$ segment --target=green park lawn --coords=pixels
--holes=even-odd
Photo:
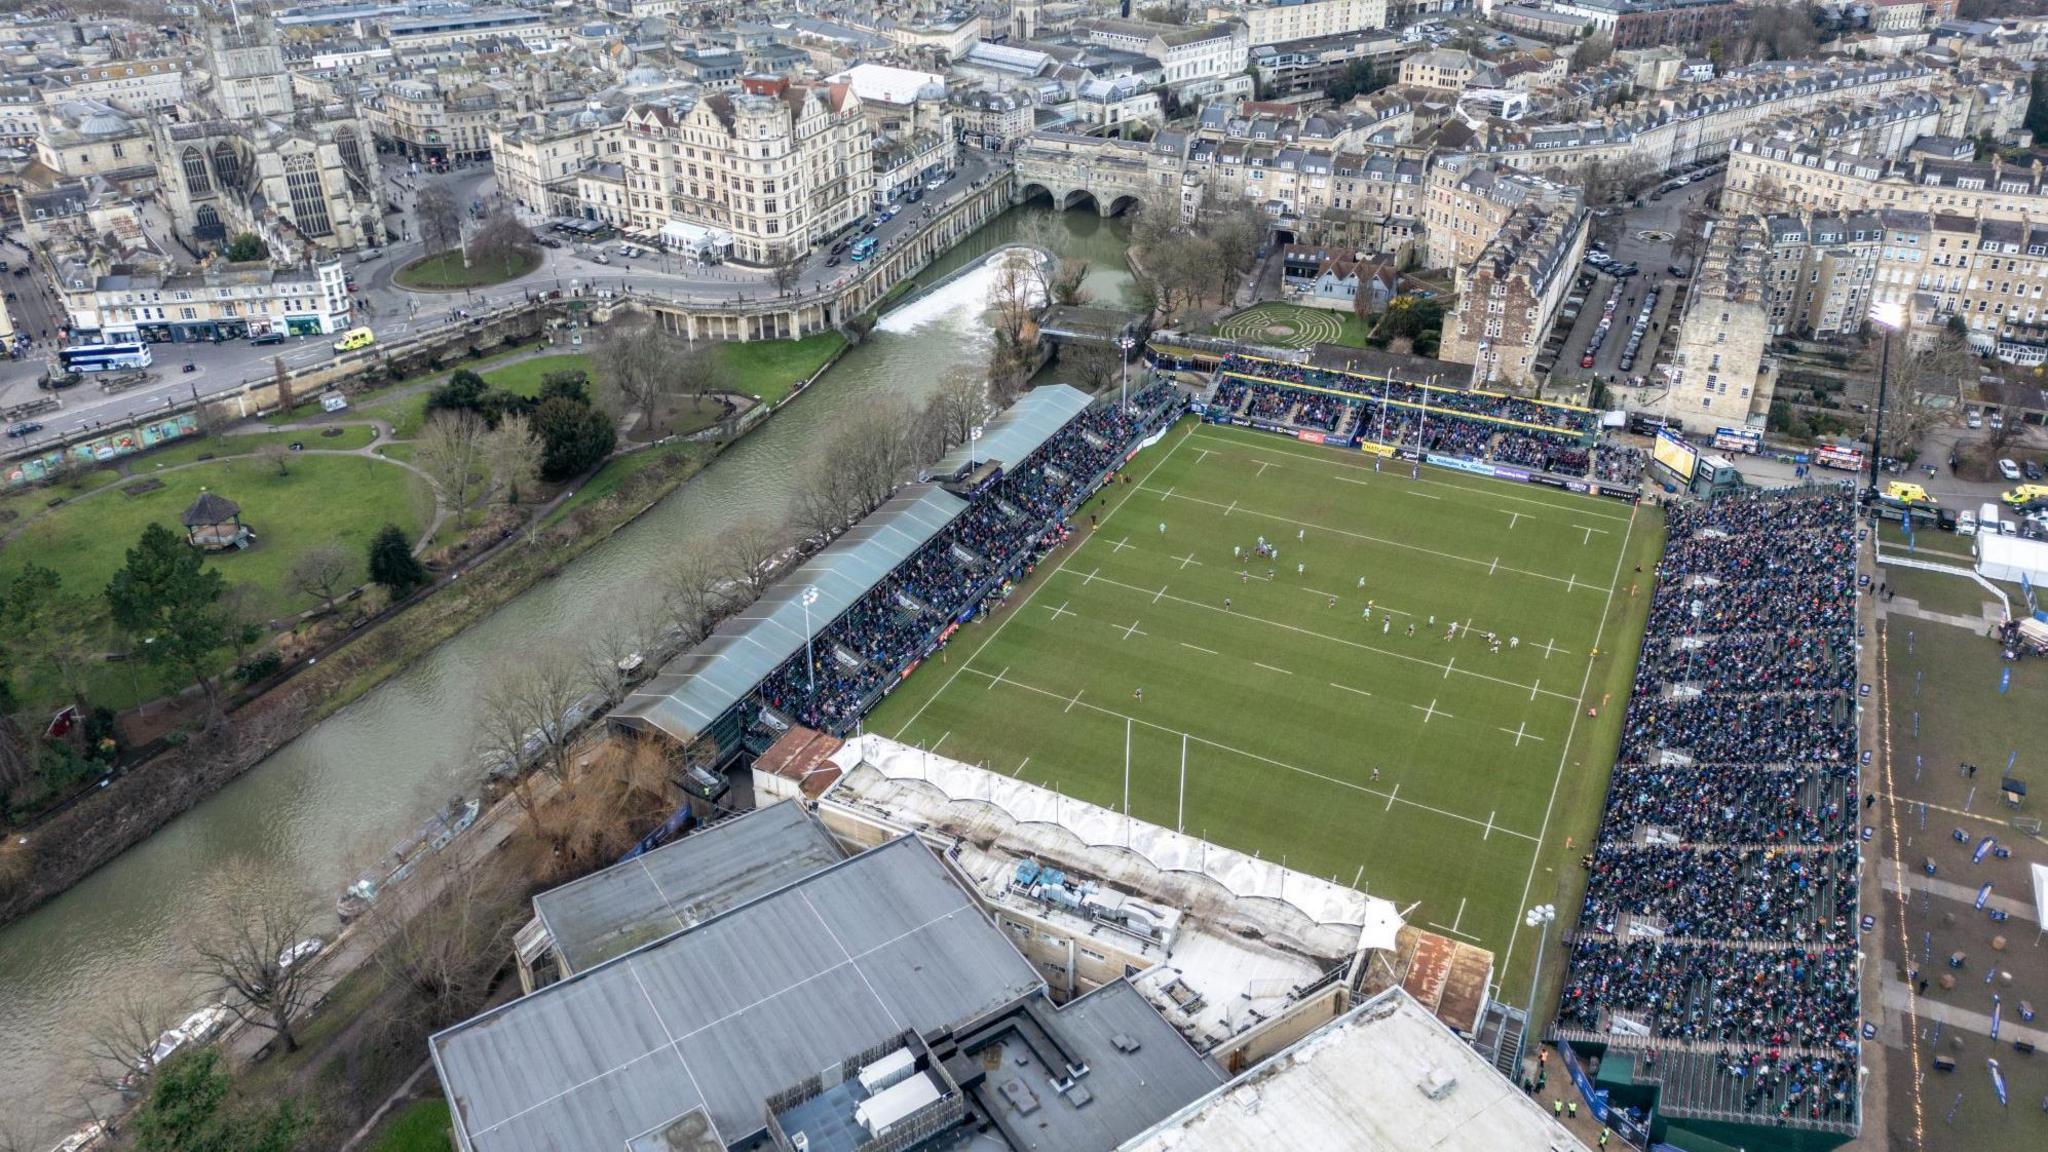
[[[844,337],[835,330],[792,341],[731,342],[720,345],[721,355],[737,389],[772,404],[784,399],[799,381],[807,379],[827,362],[844,344]]]
[[[565,371],[590,371],[590,357],[580,352],[537,356],[481,371],[480,375],[490,386],[528,397],[536,396],[546,374]],[[447,379],[442,375],[416,393],[360,403],[356,409],[361,418],[385,420],[391,427],[394,439],[407,440],[417,437],[425,425],[427,393]]]
[[[256,453],[268,446],[301,443],[306,450],[331,451],[350,451],[367,446],[374,438],[374,431],[367,424],[335,425],[340,435],[323,436],[320,431],[305,430],[184,438],[129,460],[131,474],[140,475],[198,461],[202,457],[218,458]]]
[[[57,570],[66,590],[97,596],[120,567],[146,525],[157,521],[179,531],[178,518],[203,487],[234,501],[258,539],[248,550],[215,554],[208,561],[232,585],[247,585],[253,611],[260,617],[279,618],[316,605],[313,598],[289,589],[286,575],[294,561],[314,547],[337,543],[362,565],[370,536],[386,523],[395,523],[411,537],[427,524],[434,506],[430,485],[415,475],[392,464],[365,457],[293,456],[281,477],[272,463],[253,459],[210,462],[131,479],[49,512],[0,546],[0,581],[6,581],[31,561]],[[119,707],[150,697],[150,685],[108,665],[102,702]],[[151,484],[163,486],[141,495],[127,495],[128,489]],[[352,579],[364,579],[359,566]]]
[[[371,1152],[447,1152],[452,1146],[451,1138],[452,1126],[449,1107],[445,1099],[437,1097],[416,1101],[389,1117],[368,1147]]]
[[[538,251],[508,253],[488,258],[476,257],[466,268],[460,249],[450,249],[417,259],[401,267],[394,275],[393,280],[402,287],[429,290],[446,290],[481,287],[503,283],[531,273],[540,266],[541,257]]]
[[[1228,338],[1279,347],[1304,348],[1317,343],[1327,343],[1364,348],[1373,326],[1350,312],[1306,307],[1269,300],[1225,318],[1216,324],[1216,333]]]

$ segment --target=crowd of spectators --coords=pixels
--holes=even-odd
[[[1670,507],[1667,549],[1653,576],[1649,627],[1628,705],[1599,842],[1585,860],[1589,883],[1559,1008],[1560,1027],[1602,1031],[1615,1046],[1712,1053],[1712,1083],[1698,1090],[1719,1099],[1739,1098],[1745,1110],[1819,1122],[1853,1121],[1860,1012],[1855,967],[1857,906],[1854,507],[1847,489],[1808,489]],[[1667,1083],[1667,1108],[1685,1105]]]
[[[1256,420],[1288,428],[1351,435],[1408,450],[1461,456],[1563,475],[1586,476],[1594,467],[1587,445],[1598,426],[1595,413],[1493,393],[1368,378],[1349,373],[1233,355],[1223,361],[1212,408],[1214,414]]]
[[[1168,420],[1179,402],[1171,386],[1158,383],[1132,395],[1129,406],[1102,404],[1083,412],[971,502],[970,506],[839,617],[814,633],[812,665],[807,670],[803,651],[790,658],[758,686],[759,699],[797,722],[827,731],[844,732],[872,705],[881,689],[920,656],[944,626],[994,590],[1001,576],[1065,538],[1067,516],[1089,495],[1096,480],[1118,464],[1133,441]]]
[[[1610,439],[1602,443],[1594,460],[1593,474],[1595,479],[1603,482],[1621,484],[1633,484],[1642,473],[1646,460],[1646,454],[1639,449],[1614,442]]]

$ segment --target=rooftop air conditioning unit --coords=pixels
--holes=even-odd
[[[807,1134],[801,1130],[791,1135],[791,1144],[796,1152],[809,1152],[809,1142]]]
[[[1432,1068],[1427,1070],[1417,1085],[1426,1097],[1432,1100],[1441,1100],[1448,1096],[1457,1085],[1455,1077],[1439,1069]]]

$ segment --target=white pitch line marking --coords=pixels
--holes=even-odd
[[[1381,795],[1377,790],[1355,782],[1328,775],[1170,727],[1091,703],[1085,706],[1096,712],[1155,730],[1185,737],[1191,741],[1254,761],[1357,792],[1377,797]],[[1462,814],[1412,801],[1401,801],[1406,806],[1479,827],[1485,822]],[[1006,681],[1007,686],[1060,700],[1056,693],[1012,679]],[[1495,830],[1534,843],[1537,837],[1498,825]],[[989,675],[977,669],[963,667],[962,671],[984,676]],[[1394,793],[1387,794],[1389,812],[1395,801]]]
[[[946,730],[926,751],[935,753],[946,738],[950,737],[950,730]]]
[[[1433,661],[1391,648],[1382,647],[1254,615],[1241,610],[1225,609],[1215,604],[1170,595],[1165,599],[1181,604],[1248,620],[1296,634],[1312,637],[1348,647],[1434,668],[1445,667],[1447,680],[1451,665],[1438,665]],[[1519,682],[1468,670],[1457,670],[1459,674],[1521,690],[1527,686]],[[1142,588],[1106,577],[1096,577],[1090,572],[1088,579],[1147,596],[1153,595],[1154,590]],[[1544,690],[1541,695],[1560,700],[1575,701],[1575,697],[1551,690]],[[1054,574],[1077,575],[1062,569],[1056,569]],[[1252,579],[1266,580],[1265,576],[1253,575]]]
[[[1571,592],[1576,590],[1576,578],[1574,573],[1567,581],[1567,591]]]
[[[1499,564],[1499,558],[1497,555],[1489,567],[1488,575],[1491,576],[1496,574]]]
[[[1197,462],[1198,464],[1205,461],[1212,453],[1208,450],[1204,448],[1197,448],[1198,455]]]
[[[1500,490],[1505,486],[1495,483],[1464,484],[1426,477],[1414,482],[1448,489],[1486,501],[1491,506],[1501,501],[1511,501],[1566,515],[1629,523],[1629,517],[1532,498]],[[1343,471],[1372,472],[1378,469],[1347,462],[1349,455],[1341,456],[1328,452],[1323,453],[1294,451],[1266,442],[1262,433],[1257,443],[1199,431],[1188,434],[1188,439],[1229,445],[1233,451],[1216,453],[1222,455],[1239,454],[1256,457],[1258,451],[1293,459],[1306,459]],[[1573,498],[1576,504],[1590,503],[1590,498]]]
[[[1576,524],[1572,526],[1581,529],[1584,534],[1582,542],[1582,546],[1586,546],[1590,544],[1590,536],[1593,534],[1608,534],[1606,530],[1594,528],[1588,526]]]
[[[1130,544],[1127,536],[1112,545],[1113,554],[1118,553],[1127,548],[1134,548],[1135,546]]]
[[[1069,701],[1063,710],[1063,714],[1070,712],[1073,706],[1078,703],[1082,695],[1082,690],[1078,690]]]
[[[1334,682],[1329,682],[1329,686],[1348,692],[1371,698],[1373,694],[1368,691],[1341,684]]]
[[[1099,572],[1099,566],[1089,572],[1084,579],[1084,587],[1093,581]]]
[[[1264,669],[1278,673],[1292,675],[1293,673],[1286,669],[1254,661],[1255,666]]]
[[[1013,777],[1020,776],[1023,769],[1030,762],[1031,756],[1026,756],[1012,773]]]
[[[1179,559],[1181,569],[1183,570],[1188,566],[1192,564],[1198,564],[1192,551],[1188,555]]]
[[[1157,594],[1155,594],[1153,601],[1156,605],[1159,599],[1165,595],[1168,587],[1167,585],[1162,585]]]
[[[996,674],[986,690],[992,690],[997,684],[1001,683],[1003,678],[1010,669],[1007,665],[1003,670]]]
[[[1437,557],[1444,560],[1486,567],[1488,561],[1440,551],[1401,541],[1324,525],[1251,509],[1246,509],[1250,514],[1281,523],[1305,528],[1312,527],[1346,537],[1398,549]],[[1177,494],[1175,498],[1186,502],[1213,507],[1225,508],[1226,517],[1239,506],[1235,500],[1228,506],[1187,494]],[[1516,574],[1557,583],[1567,583],[1567,580],[1543,573],[1507,566],[1501,566],[1506,570]],[[1158,491],[1147,486],[1145,490]]]
[[[1532,686],[1530,696],[1531,701],[1534,701],[1539,687],[1540,689],[1540,678],[1538,678]]]
[[[1517,748],[1524,738],[1541,742],[1544,738],[1526,733],[1526,722],[1521,722],[1516,729],[1511,730],[1501,726],[1498,730],[1514,736]]]
[[[1415,491],[1411,488],[1399,490],[1407,494],[1415,497],[1441,501],[1442,497],[1437,495]]]
[[[1332,478],[1342,482],[1351,483],[1360,486],[1372,486],[1370,482],[1365,480],[1351,477],[1337,476]]]
[[[1265,471],[1269,468],[1278,466],[1272,464],[1268,461],[1260,461],[1259,466],[1258,477],[1262,478]]]
[[[1170,499],[1174,490],[1171,485],[1161,497],[1162,502],[1168,499]]]
[[[1522,515],[1518,512],[1514,511],[1509,511],[1510,519],[1509,530],[1512,530],[1517,524]]]
[[[1150,635],[1138,629],[1139,620],[1134,620],[1132,624],[1123,629],[1124,636],[1121,639],[1128,640],[1132,634]]]
[[[1557,652],[1564,651],[1569,655],[1568,650],[1558,648],[1554,643],[1554,638],[1548,640],[1542,645],[1534,646],[1540,648],[1545,651],[1545,660],[1547,661],[1551,656]]]
[[[1067,607],[1068,602],[1064,601],[1058,606],[1046,609],[1052,613],[1052,619],[1056,622],[1062,615],[1078,615]],[[1041,608],[1046,608],[1046,605],[1040,605]]]
[[[1444,675],[1443,679],[1448,680],[1454,667],[1455,659],[1454,657],[1446,663],[1444,667]]]
[[[1490,812],[1486,822],[1485,830],[1482,835],[1483,840],[1490,839],[1490,835],[1493,827],[1493,821],[1496,813]]]
[[[1409,705],[1413,709],[1424,712],[1424,723],[1426,724],[1436,716],[1441,715],[1450,719],[1456,719],[1453,715],[1435,708],[1437,700],[1433,699],[1428,706]]]
[[[1219,655],[1216,651],[1185,642],[1180,642],[1180,646],[1186,648],[1209,655]]]

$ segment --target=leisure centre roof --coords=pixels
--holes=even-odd
[[[1060,384],[1035,389],[984,425],[982,437],[949,453],[933,466],[931,475],[949,476],[971,461],[997,461],[1014,468],[1092,403],[1088,395],[1068,385]]]
[[[1044,988],[1036,973],[917,837],[907,835],[705,922],[479,1016],[433,1036],[430,1050],[451,1105],[458,1148],[465,1152],[552,1152],[568,1148],[615,1149],[701,1106],[726,1145],[763,1128],[765,1098],[910,1028],[922,1034],[976,1023]]]
[[[715,825],[536,896],[532,902],[569,974],[585,970],[799,880],[844,858],[832,836],[799,804],[785,801]]]
[[[931,484],[909,485],[827,547],[770,586],[754,603],[720,625],[706,640],[668,662],[659,673],[633,691],[611,715],[615,721],[659,731],[681,742],[701,733],[806,643],[806,611],[801,601],[805,588],[816,587],[819,596],[807,613],[813,633],[839,616],[964,510],[967,503]]]

